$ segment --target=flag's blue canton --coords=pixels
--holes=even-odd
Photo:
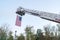
[[[19,17],[20,22],[22,19],[22,17]]]

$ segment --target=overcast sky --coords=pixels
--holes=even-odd
[[[54,13],[60,13],[60,0],[0,0],[0,26],[4,24],[8,24],[9,26],[9,30],[12,30],[14,34],[15,30],[17,30],[17,34],[22,33],[24,33],[24,29],[25,29],[27,24],[28,25],[34,26],[35,31],[37,29],[42,29],[43,31],[43,26],[48,24],[55,25],[57,23],[46,20],[42,19],[39,17],[31,15],[26,14],[26,15],[22,17],[22,23],[21,27],[19,27],[15,25],[16,17],[17,14],[16,13],[17,8],[20,6],[21,6],[28,9],[33,9],[41,11],[49,12]]]

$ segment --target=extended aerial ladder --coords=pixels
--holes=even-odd
[[[40,18],[48,20],[55,22],[60,23],[60,15],[58,14],[57,14],[46,12],[34,10],[27,9],[20,7],[19,7],[16,12],[18,14],[22,16],[26,14],[25,13],[29,14],[40,17]]]

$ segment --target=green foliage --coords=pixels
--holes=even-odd
[[[60,24],[57,24],[58,30],[58,40],[60,40]]]
[[[37,29],[37,36],[41,35],[42,31],[41,29]]]
[[[13,40],[13,36],[12,35],[7,39],[9,40]]]
[[[59,32],[60,30],[60,24],[57,24],[58,30]]]
[[[0,27],[0,40],[6,40],[7,36],[6,30],[5,27]]]
[[[10,30],[8,40],[13,40],[12,32]]]
[[[37,39],[35,40],[43,40],[43,34],[41,29],[37,29]]]
[[[33,29],[33,26],[27,26],[25,30],[26,36],[26,40],[36,40],[35,34],[34,33],[32,29]]]
[[[25,38],[23,34],[22,34],[16,39],[19,40],[25,40]]]

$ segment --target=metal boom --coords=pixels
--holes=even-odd
[[[40,11],[35,10],[31,10],[20,7],[19,7],[16,12],[18,14],[22,16],[26,14],[25,13],[29,14],[40,17],[40,18],[48,20],[55,22],[60,23],[60,15],[58,14],[51,13]]]

